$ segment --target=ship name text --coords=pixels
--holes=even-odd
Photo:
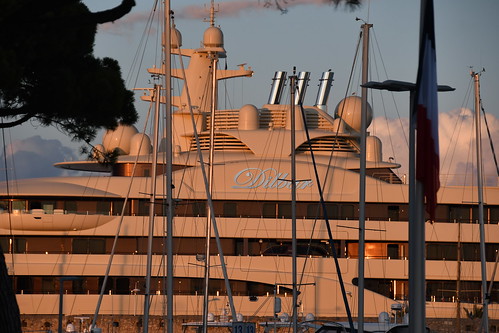
[[[279,189],[286,188],[291,189],[291,181],[288,177],[289,174],[284,172],[280,172],[273,168],[262,169],[258,168],[247,168],[238,172],[234,177],[234,183],[237,185],[233,185],[232,188],[247,189],[261,188],[270,189]],[[313,182],[310,180],[296,180],[296,189],[304,189],[312,186]]]

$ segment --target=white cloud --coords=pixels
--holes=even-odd
[[[441,176],[442,183],[450,185],[465,184],[476,184],[476,149],[474,115],[473,111],[462,108],[439,114],[439,133]],[[407,118],[399,119],[388,119],[384,117],[376,117],[370,128],[371,134],[379,137],[383,143],[383,157],[385,161],[390,157],[394,157],[395,161],[403,166],[399,170],[399,175],[408,174],[408,129],[409,123]],[[482,155],[485,183],[491,185],[497,185],[497,173],[486,128],[482,118]],[[496,155],[499,151],[499,119],[491,114],[487,114],[487,119]]]
[[[70,148],[62,145],[59,140],[48,140],[44,139],[39,136],[33,136],[26,139],[14,141],[6,146],[7,165],[8,175],[9,179],[17,179],[41,177],[63,176],[69,174],[65,170],[53,167],[53,164],[57,162],[76,160],[77,158],[74,151]],[[4,153],[0,152],[3,173],[0,174],[0,180],[5,180],[5,164]]]

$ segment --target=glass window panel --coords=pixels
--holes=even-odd
[[[4,254],[5,253],[10,253],[10,243],[9,238],[3,237],[1,238],[0,239],[0,246]]]
[[[125,295],[130,293],[130,279],[125,277],[119,277],[121,278],[116,278],[116,294],[121,294]]]
[[[449,216],[450,222],[467,222],[469,223],[471,219],[469,207],[464,206],[450,206],[449,209]]]
[[[276,204],[273,202],[265,202],[264,204],[263,202],[262,213],[263,217],[270,218],[275,218],[276,216]]]
[[[291,205],[290,203],[278,203],[278,217],[283,218],[292,218]]]
[[[341,218],[344,219],[353,219],[355,218],[354,213],[354,206],[352,205],[342,205],[341,208]]]
[[[192,204],[193,216],[206,216],[207,212],[206,211],[206,203],[204,202],[193,202]]]
[[[87,254],[88,252],[88,239],[73,239],[72,244],[72,250],[73,254]]]
[[[0,200],[0,213],[7,212],[8,212],[9,203],[8,200]]]
[[[77,201],[77,212],[80,214],[93,214],[97,213],[97,202],[95,201]]]
[[[77,206],[76,201],[65,201],[64,204],[64,209],[67,213],[71,213],[73,214],[77,212]]]
[[[111,210],[111,202],[109,201],[97,201],[96,209],[96,213],[98,214],[109,215]]]
[[[399,215],[400,207],[398,206],[390,206],[392,205],[388,206],[388,217],[390,220],[399,221],[400,219]]]
[[[112,204],[112,209],[113,215],[121,215],[123,209],[124,201],[125,200],[119,201],[113,201]],[[127,201],[126,210],[125,208],[124,215],[126,216],[130,215],[130,201]]]
[[[89,242],[89,249],[88,253],[95,254],[105,254],[106,252],[106,244],[105,239],[90,239]]]
[[[22,238],[14,238],[13,242],[14,248],[14,252],[17,253],[26,253],[27,247],[27,243],[26,239]]]
[[[488,223],[492,223],[494,224],[499,223],[499,207],[495,206],[491,206],[490,208],[489,206],[490,218],[490,222]]]
[[[388,256],[390,259],[399,259],[399,244],[387,244],[387,248]]]
[[[237,217],[237,204],[233,202],[224,202],[223,205],[223,215],[226,217]]]
[[[138,201],[138,215],[141,216],[148,216],[149,214],[149,207],[150,203],[148,200],[142,199]]]
[[[42,277],[41,282],[41,292],[44,293],[54,293],[55,291],[55,282],[54,277]]]
[[[108,277],[105,288],[105,293],[107,294],[110,292],[108,291],[113,291],[113,286],[114,282],[112,277]],[[103,285],[104,281],[104,277],[99,277],[98,280],[98,290],[100,291]]]
[[[328,219],[337,219],[340,217],[339,212],[339,208],[337,204],[326,204],[326,208],[327,214]]]
[[[314,203],[312,203],[307,205],[307,218],[311,219],[315,219],[320,217],[320,204]]]
[[[17,276],[16,281],[16,293],[24,293],[28,294],[33,293],[33,279],[29,276]]]
[[[72,290],[74,294],[82,294],[86,293],[86,279],[85,281],[82,277],[81,279],[75,280],[72,281]]]
[[[12,203],[12,208],[13,212],[19,211],[22,212],[26,210],[26,200],[13,200]]]

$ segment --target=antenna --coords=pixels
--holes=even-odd
[[[209,17],[209,22],[211,27],[215,26],[215,13],[216,13],[220,10],[215,10],[215,1],[213,0],[211,0],[209,12],[210,17]],[[208,20],[205,19],[204,22],[208,21]]]

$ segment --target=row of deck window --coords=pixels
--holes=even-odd
[[[47,198],[42,200],[38,198],[24,198],[22,199],[0,199],[0,212],[10,212],[14,214],[31,213],[60,214],[87,214],[121,215],[122,210],[126,216],[148,216],[150,203],[147,199],[131,199],[123,211],[124,200],[102,198],[91,200],[69,200],[65,198]],[[232,201],[217,200],[213,202],[215,215],[221,217],[276,218],[291,218],[291,204],[288,200],[283,202],[269,201]],[[358,203],[327,203],[323,206],[316,202],[297,202],[296,209],[296,218],[311,219],[330,219],[353,220],[358,219]],[[436,212],[436,222],[455,222],[474,223],[478,221],[478,209],[476,205],[438,205]],[[408,221],[408,204],[366,203],[366,218],[374,220],[397,221]],[[181,200],[175,202],[175,208],[174,212],[176,216],[206,216],[207,212],[206,201],[200,201]],[[484,217],[485,223],[499,223],[499,206],[485,206]],[[166,214],[166,202],[158,199],[155,203],[155,214],[161,216]]]
[[[458,298],[462,303],[481,303],[481,281],[473,281],[465,280],[459,281],[459,293],[458,288],[457,281],[453,280],[426,280],[426,301],[431,302],[457,302]],[[365,281],[365,288],[393,299],[400,300],[408,300],[409,293],[408,284],[408,280],[379,279],[367,278]],[[492,288],[490,301],[496,303],[499,301],[499,286]],[[354,279],[353,284],[358,286],[358,279]]]
[[[99,294],[105,279],[101,276],[83,276],[66,279],[56,276],[26,276],[20,275],[11,277],[14,290],[18,294],[58,294],[62,283],[62,289],[65,294]],[[481,281],[472,281],[464,280],[459,282],[459,293],[458,290],[457,281],[449,280],[426,280],[426,302],[455,302],[459,299],[463,303],[481,303]],[[279,296],[291,295],[292,291],[289,287],[260,283],[249,281],[231,280],[230,283],[233,296],[265,296],[274,295],[274,290]],[[365,288],[389,298],[396,300],[407,300],[409,295],[408,280],[381,279],[367,278],[365,282]],[[143,277],[131,276],[110,276],[107,281],[105,289],[105,294],[130,295],[143,295],[145,290],[145,281]],[[202,278],[174,278],[173,289],[175,295],[202,295],[204,288]],[[225,282],[221,279],[210,279],[209,286],[209,294],[216,296],[226,295]],[[157,294],[165,294],[165,288],[166,282],[165,278],[153,277],[151,281],[151,292]],[[499,302],[499,287],[493,287],[490,302]],[[354,278],[352,283],[358,286],[358,279]]]
[[[12,286],[17,294],[59,294],[61,285],[61,277],[57,276],[35,276],[19,275],[17,276],[12,276]],[[105,290],[105,294],[131,295],[143,295],[145,291],[145,281],[144,277],[131,276],[112,276],[107,279]],[[99,294],[104,282],[104,277],[100,276],[78,276],[80,277],[62,278],[62,287],[64,293],[75,294]],[[230,283],[232,292],[234,296],[255,296],[274,295],[274,288],[276,288],[276,292],[280,294],[291,293],[292,291],[287,287],[280,286],[277,288],[273,285],[249,281],[231,280]],[[179,295],[202,295],[204,291],[204,278],[173,278],[174,294]],[[210,279],[209,284],[209,294],[217,296],[226,295],[225,283],[223,279]],[[166,294],[165,290],[166,278],[151,277],[151,293],[160,294]]]
[[[110,254],[113,245],[114,237],[67,237],[45,236],[25,236],[19,237],[1,236],[0,245],[5,253],[50,254]],[[288,238],[284,240],[274,239],[251,239],[221,238],[221,244],[224,255],[233,256],[291,256],[291,242]],[[426,260],[445,260],[454,261],[458,259],[465,261],[480,261],[480,248],[479,243],[460,243],[460,253],[458,257],[458,244],[450,242],[446,243],[426,242]],[[368,241],[365,245],[365,254],[367,259],[408,259],[408,242],[372,242]],[[333,252],[328,240],[308,240],[300,239],[297,244],[297,255],[303,257],[331,257]],[[196,255],[205,253],[205,238],[181,237],[173,239],[174,255]],[[115,248],[115,254],[136,255],[147,255],[147,237],[120,237]],[[334,250],[339,258],[358,258],[358,242],[351,240],[336,240],[334,244]],[[495,262],[499,248],[499,243],[487,243],[486,248],[486,261]],[[163,255],[165,240],[157,236],[153,241],[152,249],[155,255]],[[214,238],[209,249],[212,254],[217,254],[218,250]]]

